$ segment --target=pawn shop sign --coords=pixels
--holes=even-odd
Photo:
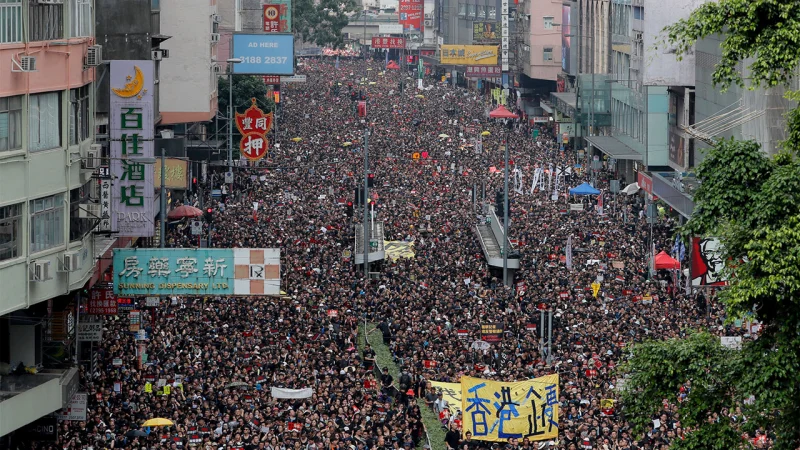
[[[257,105],[257,99],[251,98],[252,105],[242,114],[236,112],[236,125],[243,137],[240,142],[240,151],[243,156],[252,161],[258,161],[268,154],[268,141],[266,135],[270,131],[273,119],[273,113],[265,114]]]

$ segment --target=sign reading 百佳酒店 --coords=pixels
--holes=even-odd
[[[280,295],[280,249],[258,249],[238,248],[236,249],[126,249],[114,250],[114,292],[121,296],[188,295]]]
[[[154,65],[153,61],[113,60],[111,64],[110,77],[110,170],[113,181],[111,185],[111,230],[118,232],[118,236],[141,237],[150,237],[154,235],[154,170],[152,162],[145,164],[140,160],[154,158]]]

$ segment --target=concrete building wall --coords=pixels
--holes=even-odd
[[[529,55],[530,66],[525,72],[530,78],[544,80],[555,81],[562,68],[562,26],[561,28],[563,2],[559,0],[534,0],[526,5],[526,15],[525,20],[529,20],[527,29],[529,33],[528,39],[530,48]],[[550,56],[549,60],[545,58],[546,52]]]
[[[637,19],[635,15],[633,20],[643,20],[643,44],[646,54],[643,67],[643,81],[645,85],[690,86],[694,85],[694,74],[695,56],[693,51],[683,55],[679,62],[676,56],[674,47],[663,44],[664,38],[663,28],[689,16],[692,11],[708,0],[671,0],[667,2],[660,0],[643,0],[643,7],[634,6],[635,10],[641,7],[643,19]]]
[[[212,119],[216,112],[217,98],[217,74],[214,70],[218,37],[218,23],[214,22],[214,17],[217,13],[217,8],[214,0],[161,0],[161,32],[174,37],[162,43],[161,48],[169,50],[169,58],[162,61],[160,71],[160,109],[162,118],[161,125],[207,121]],[[212,34],[217,36],[212,42]]]

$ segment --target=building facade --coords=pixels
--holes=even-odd
[[[0,3],[0,78],[0,286],[0,362],[11,367],[37,367],[38,374],[3,375],[0,385],[0,436],[6,435],[45,415],[64,407],[78,387],[77,371],[74,367],[74,335],[77,318],[74,295],[92,278],[97,244],[91,231],[99,220],[95,203],[97,196],[96,182],[92,178],[96,161],[93,150],[96,66],[100,63],[95,35],[93,2],[78,0],[49,3],[21,0]],[[52,358],[55,349],[60,349],[60,357]]]

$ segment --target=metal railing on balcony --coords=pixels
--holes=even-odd
[[[0,3],[0,44],[7,43],[15,43],[22,42],[23,37],[22,8],[22,0],[14,2],[7,2]]]

